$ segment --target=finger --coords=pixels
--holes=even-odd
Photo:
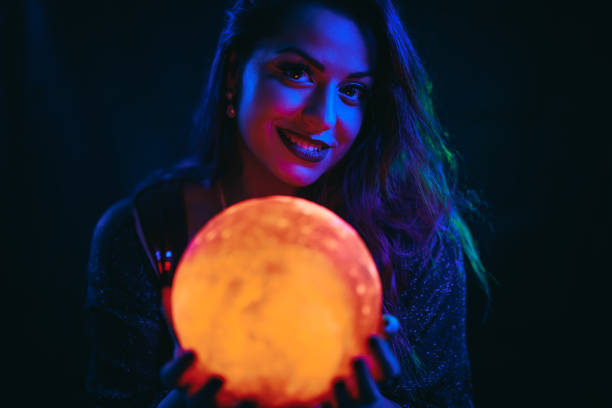
[[[178,381],[181,376],[194,361],[195,355],[192,351],[184,351],[172,360],[163,366],[160,375],[162,384],[167,387],[174,387]]]
[[[339,380],[334,384],[333,389],[334,394],[337,404],[337,408],[353,408],[354,404],[352,398],[351,398],[346,384],[343,380]]]
[[[185,396],[183,392],[177,389],[173,389],[158,405],[157,408],[185,408]]]
[[[237,408],[255,408],[257,407],[257,403],[253,401],[247,400],[242,400],[234,407]]]
[[[399,331],[400,327],[399,320],[394,316],[390,314],[384,314],[383,316],[384,328],[385,333],[389,336],[391,336],[395,334]]]
[[[187,407],[192,408],[199,408],[208,407],[213,408],[216,406],[215,401],[215,397],[218,392],[221,388],[223,384],[223,379],[216,377],[212,377],[207,381],[205,385],[192,396],[187,399]]]
[[[375,335],[369,338],[369,345],[380,363],[384,378],[389,379],[396,377],[400,374],[400,366],[397,359],[389,347],[388,343],[380,337]]]
[[[360,402],[367,404],[373,403],[380,395],[376,384],[370,372],[364,359],[358,358],[353,361],[353,368],[355,372],[357,381],[359,397]]]

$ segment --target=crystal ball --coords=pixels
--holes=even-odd
[[[224,383],[216,398],[220,406],[229,407],[244,399],[254,400],[262,407],[313,406],[332,397],[332,383],[344,378],[352,394],[356,389],[351,362],[356,357],[363,357],[377,380],[381,377],[381,370],[368,351],[367,340],[370,335],[382,333],[382,293],[378,271],[369,250],[353,227],[327,208],[304,199],[286,196],[270,196],[241,202],[226,209],[211,219],[192,239],[179,262],[170,292],[171,320],[180,346],[195,351],[195,361],[183,377],[189,393],[195,393],[212,375],[224,378]]]

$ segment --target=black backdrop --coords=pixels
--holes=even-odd
[[[462,180],[481,192],[489,204],[489,223],[471,222],[486,266],[501,284],[493,287],[492,307],[483,323],[485,299],[472,278],[469,284],[468,343],[471,355],[476,406],[484,407],[545,406],[601,406],[604,382],[598,378],[600,336],[597,329],[606,326],[594,316],[600,304],[595,293],[604,284],[605,268],[596,260],[609,246],[610,174],[602,134],[592,125],[598,82],[584,71],[594,51],[594,24],[585,8],[567,7],[558,3],[476,2],[422,2],[400,2],[403,16],[415,44],[434,82],[435,99],[441,119],[452,136],[452,143],[462,154]],[[10,239],[17,247],[10,254],[23,281],[6,288],[15,297],[8,315],[17,317],[8,336],[18,341],[8,352],[18,365],[12,373],[27,407],[56,401],[67,406],[83,405],[87,351],[80,309],[85,295],[85,270],[92,231],[102,212],[152,170],[175,162],[187,150],[187,134],[220,27],[223,5],[197,1],[172,3],[152,2],[59,2],[29,0],[14,4],[1,18],[3,37],[1,131],[7,135],[3,168],[10,190],[5,200],[23,211],[7,212],[8,223],[17,222]]]

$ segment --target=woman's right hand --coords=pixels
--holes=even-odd
[[[179,350],[171,361],[165,364],[161,371],[161,380],[164,385],[174,389],[159,403],[157,408],[217,408],[215,400],[216,396],[223,384],[223,380],[213,376],[202,388],[192,395],[188,395],[185,387],[179,384],[180,379],[184,372],[190,367],[194,360],[195,355],[192,351],[186,350]],[[235,408],[256,408],[255,404],[249,401],[242,401]]]

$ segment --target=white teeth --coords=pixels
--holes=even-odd
[[[292,143],[296,144],[302,148],[307,150],[314,151],[320,151],[321,149],[319,146],[310,144],[306,142],[302,139],[288,132],[283,132],[290,140]]]

